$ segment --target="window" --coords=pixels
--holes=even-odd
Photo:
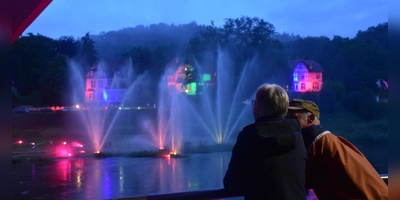
[[[295,84],[295,91],[299,90],[298,89],[298,84]]]
[[[305,90],[305,83],[301,83],[301,90]]]
[[[316,75],[316,79],[320,79],[320,75]]]
[[[103,80],[99,80],[98,82],[98,86],[99,88],[103,88]]]
[[[315,91],[319,91],[319,84],[317,83],[313,83],[313,90]]]
[[[298,82],[298,74],[297,73],[293,73],[293,81]]]
[[[91,88],[95,88],[96,86],[96,82],[93,80],[91,80]]]

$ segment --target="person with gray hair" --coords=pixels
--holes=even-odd
[[[255,99],[253,102],[253,114],[255,122],[247,126],[238,134],[236,142],[232,150],[232,155],[223,181],[224,187],[228,193],[244,195],[245,199],[259,199],[306,200],[305,176],[306,156],[306,151],[300,131],[300,127],[295,120],[286,120],[284,117],[287,112],[289,104],[289,98],[287,93],[281,86],[274,84],[263,84],[257,90]]]

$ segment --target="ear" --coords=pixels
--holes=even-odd
[[[314,122],[315,118],[315,115],[311,113],[309,116],[308,121],[308,123],[310,123]]]

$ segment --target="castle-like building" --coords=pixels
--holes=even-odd
[[[322,88],[323,82],[323,74],[324,70],[320,64],[313,60],[296,59],[296,60],[289,62],[289,67],[293,70],[292,77],[292,91],[295,92],[320,92]]]
[[[86,83],[85,98],[85,102],[90,103],[90,102],[97,103],[121,103],[126,94],[128,86],[127,79],[125,78],[117,72],[114,76],[112,80],[108,78],[105,72],[100,69],[91,69],[86,75]]]

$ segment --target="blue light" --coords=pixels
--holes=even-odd
[[[298,81],[298,74],[297,73],[293,73],[293,81],[296,82]]]
[[[103,97],[105,101],[107,100],[108,96],[106,92],[107,91],[103,91]]]

